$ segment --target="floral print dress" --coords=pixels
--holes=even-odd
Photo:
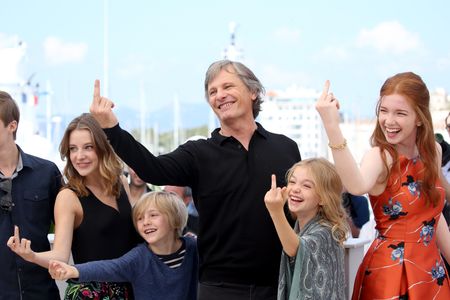
[[[420,188],[420,180],[423,176],[423,165],[420,158],[409,159],[400,155],[400,174],[392,170],[386,189],[380,196],[369,196],[374,214],[378,236],[374,241],[365,256],[356,276],[352,299],[421,299],[450,299],[450,287],[449,278],[436,243],[436,229],[444,203],[444,191],[439,182],[436,186],[441,192],[441,198],[435,208],[431,202],[427,207],[425,199],[421,197]]]

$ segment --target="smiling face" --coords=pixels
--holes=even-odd
[[[320,199],[316,191],[316,185],[308,167],[304,166],[297,166],[288,179],[287,189],[289,210],[295,214],[301,224],[305,224],[317,214],[319,207]]]
[[[387,141],[391,144],[396,145],[399,152],[402,152],[402,148],[406,147],[409,148],[414,147],[416,143],[417,129],[420,124],[416,113],[413,108],[405,97],[405,96],[398,94],[392,94],[382,97],[380,104],[379,111],[378,121]]]
[[[242,81],[231,66],[228,66],[220,71],[208,85],[207,94],[208,92],[208,102],[222,124],[228,124],[236,120],[244,119],[254,121],[252,106],[256,98],[256,94],[251,92]]]
[[[155,205],[151,204],[136,218],[136,225],[138,232],[144,239],[148,243],[150,248],[162,248],[166,245],[174,241],[176,235],[175,232],[175,228],[172,227],[169,222],[168,216],[160,211]]]
[[[90,131],[85,129],[77,129],[70,132],[69,143],[69,150],[70,160],[72,164],[75,169],[80,175],[84,177],[93,176],[97,176],[99,166],[99,162],[95,147]]]

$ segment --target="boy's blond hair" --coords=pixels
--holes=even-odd
[[[183,201],[179,196],[175,194],[162,191],[153,191],[145,194],[138,200],[133,208],[132,213],[133,223],[137,231],[137,222],[138,218],[142,216],[150,205],[152,205],[158,209],[161,213],[167,216],[169,225],[175,229],[176,237],[182,236],[183,230],[187,224],[188,214],[186,206]]]

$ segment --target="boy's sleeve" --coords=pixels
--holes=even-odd
[[[139,255],[143,256],[144,253],[139,254],[139,246],[137,246],[121,257],[114,259],[89,262],[75,265],[79,272],[78,282],[100,281],[117,282],[132,282],[137,275],[139,264]]]

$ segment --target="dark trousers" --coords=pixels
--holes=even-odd
[[[218,283],[204,282],[199,284],[199,293],[198,300],[277,300],[277,287],[267,286],[244,285],[229,283]]]

